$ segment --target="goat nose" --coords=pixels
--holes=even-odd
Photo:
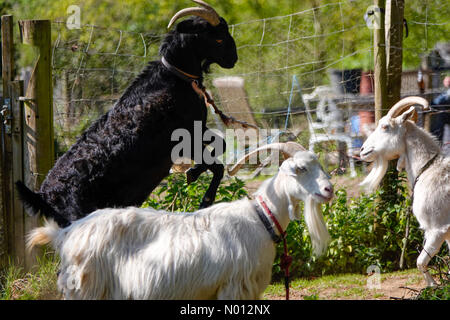
[[[360,152],[363,152],[364,148],[364,147],[363,145],[360,149]]]
[[[333,193],[333,187],[332,186],[328,186],[324,188],[325,191],[331,194]]]

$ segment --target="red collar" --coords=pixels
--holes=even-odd
[[[281,239],[283,240],[284,252],[281,256],[280,261],[280,265],[281,269],[285,271],[285,282],[286,296],[286,300],[289,300],[289,268],[292,262],[292,257],[288,255],[288,251],[286,238],[287,234],[282,228],[280,224],[260,195],[257,196],[257,200],[263,208],[267,215],[271,218],[280,234]]]
[[[280,224],[276,218],[270,210],[267,205],[264,201],[260,195],[256,197],[259,203],[263,208],[265,212],[271,219],[275,225],[280,235],[281,239],[285,239],[286,235],[286,234],[285,230],[284,232]]]

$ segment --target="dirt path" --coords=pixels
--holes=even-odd
[[[304,280],[299,283],[293,282],[291,286],[290,293],[291,300],[306,300],[310,299],[331,300],[377,300],[406,299],[411,298],[417,295],[418,291],[424,287],[425,283],[421,274],[416,270],[409,270],[405,272],[397,272],[384,275],[381,275],[381,282],[379,288],[371,289],[367,288],[368,277],[363,275],[355,275],[327,276],[313,280],[308,281]],[[263,299],[274,300],[280,300],[285,299],[284,286],[276,284],[276,290],[267,289]]]

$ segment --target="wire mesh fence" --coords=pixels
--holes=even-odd
[[[229,26],[237,45],[239,61],[233,69],[226,70],[214,65],[211,73],[206,76],[205,83],[220,108],[236,118],[251,118],[262,128],[279,128],[292,134],[307,147],[311,135],[315,133],[330,135],[337,131],[347,134],[355,140],[353,146],[357,151],[364,137],[361,128],[364,121],[374,121],[370,114],[373,110],[373,31],[364,19],[364,15],[370,8],[372,1],[328,3],[287,15],[249,21],[243,21]],[[92,25],[83,25],[76,29],[68,29],[64,21],[54,21],[52,27],[54,35],[53,57],[55,133],[60,151],[64,152],[90,123],[113,106],[122,93],[149,61],[159,59],[158,48],[165,35],[148,32],[133,32]],[[446,91],[441,82],[450,69],[449,51],[450,9],[446,1],[423,1],[415,0],[406,2],[405,15],[408,37],[403,39],[403,48],[390,48],[403,56],[402,95],[426,94],[429,100]],[[334,142],[317,144],[316,151],[327,153],[336,150]],[[419,68],[423,71],[425,91],[421,91],[417,81]],[[209,115],[209,127],[220,126],[215,116]],[[321,129],[312,129],[312,122],[325,124]],[[236,90],[232,90],[237,78],[240,84]],[[336,126],[330,125],[327,121],[341,122]],[[440,112],[445,112],[449,107],[444,105]],[[307,96],[309,107],[304,104]]]

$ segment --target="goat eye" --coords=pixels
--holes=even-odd
[[[224,41],[221,39],[216,39],[216,42],[220,44],[221,43]]]
[[[299,174],[307,171],[308,170],[304,167],[297,167],[296,171],[298,171],[295,173]]]
[[[384,124],[382,126],[381,124],[381,129],[385,131],[388,129],[388,125]]]

